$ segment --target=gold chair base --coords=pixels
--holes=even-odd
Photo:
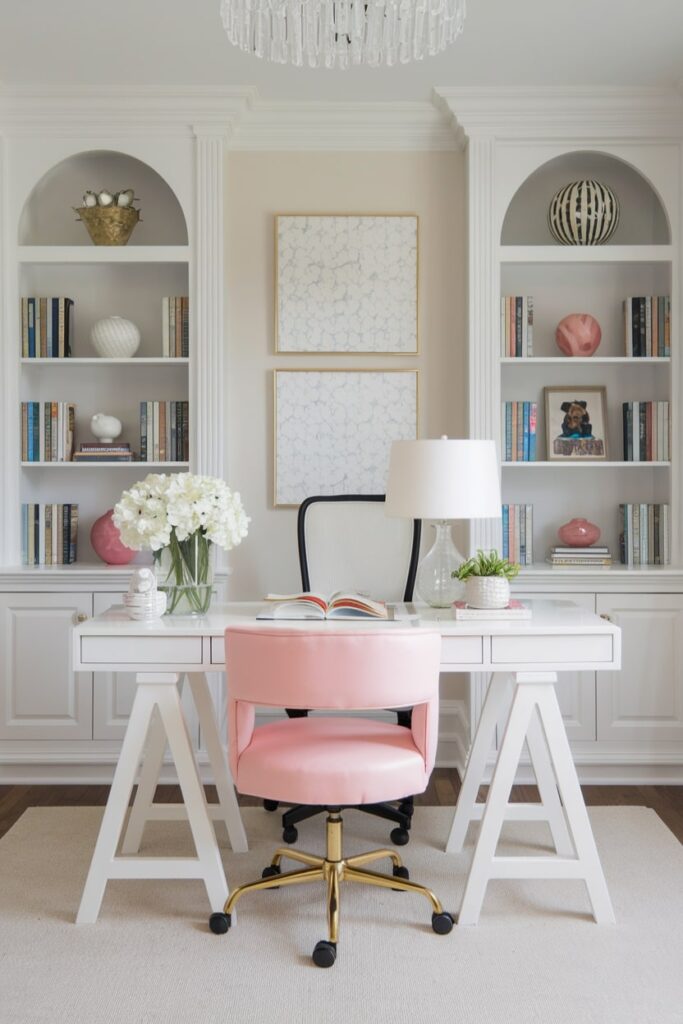
[[[277,848],[270,867],[278,870],[284,857],[307,866],[302,870],[296,870],[282,874],[276,873],[236,888],[225,903],[224,914],[230,915],[238,900],[248,892],[319,881],[325,881],[327,890],[327,915],[329,943],[337,944],[339,931],[340,886],[343,880],[420,894],[428,899],[431,904],[433,915],[444,915],[442,905],[434,893],[426,887],[410,881],[406,878],[364,870],[365,865],[384,858],[391,859],[395,870],[403,867],[401,857],[392,849],[378,849],[347,858],[342,858],[342,820],[339,812],[331,811],[326,820],[326,856],[322,857],[285,847]]]

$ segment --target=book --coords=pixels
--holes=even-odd
[[[530,608],[517,599],[511,599],[507,607],[496,609],[487,609],[471,608],[463,601],[454,602],[453,607],[456,620],[464,621],[471,620],[490,620],[495,619],[499,620],[512,619],[516,620],[531,619],[532,613]]]
[[[393,617],[384,602],[372,600],[364,595],[340,592],[336,592],[328,596],[310,592],[286,595],[268,594],[264,600],[273,603],[273,607],[265,609],[257,615],[257,619],[359,619],[386,620]]]

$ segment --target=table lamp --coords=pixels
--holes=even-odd
[[[432,547],[422,560],[418,568],[416,583],[419,596],[432,607],[449,607],[461,591],[461,583],[451,575],[464,560],[452,541],[450,519],[501,518],[501,498],[498,461],[494,442],[485,440],[449,439],[444,435],[439,439],[407,441],[397,441],[392,444],[386,492],[385,512],[388,516],[435,520],[436,538]]]

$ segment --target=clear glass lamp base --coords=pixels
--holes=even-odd
[[[416,588],[420,598],[431,607],[440,608],[449,608],[453,602],[464,598],[464,584],[456,578],[452,578],[452,572],[460,566],[464,559],[457,550],[452,540],[450,523],[444,520],[434,524],[436,535],[434,544],[419,564],[416,579]]]

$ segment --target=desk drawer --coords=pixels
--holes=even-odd
[[[219,637],[211,637],[211,664],[221,665],[225,665],[225,640],[223,636]]]
[[[170,666],[181,664],[202,664],[202,637],[142,637],[82,636],[81,641],[81,661],[85,664],[118,664]]]
[[[540,636],[492,636],[491,641],[491,664],[518,663],[560,663],[565,662],[571,664],[605,662],[611,662],[613,658],[613,639],[611,635],[591,635],[580,637],[565,635],[544,635]]]
[[[483,638],[475,636],[445,636],[442,641],[442,664],[483,664]]]

